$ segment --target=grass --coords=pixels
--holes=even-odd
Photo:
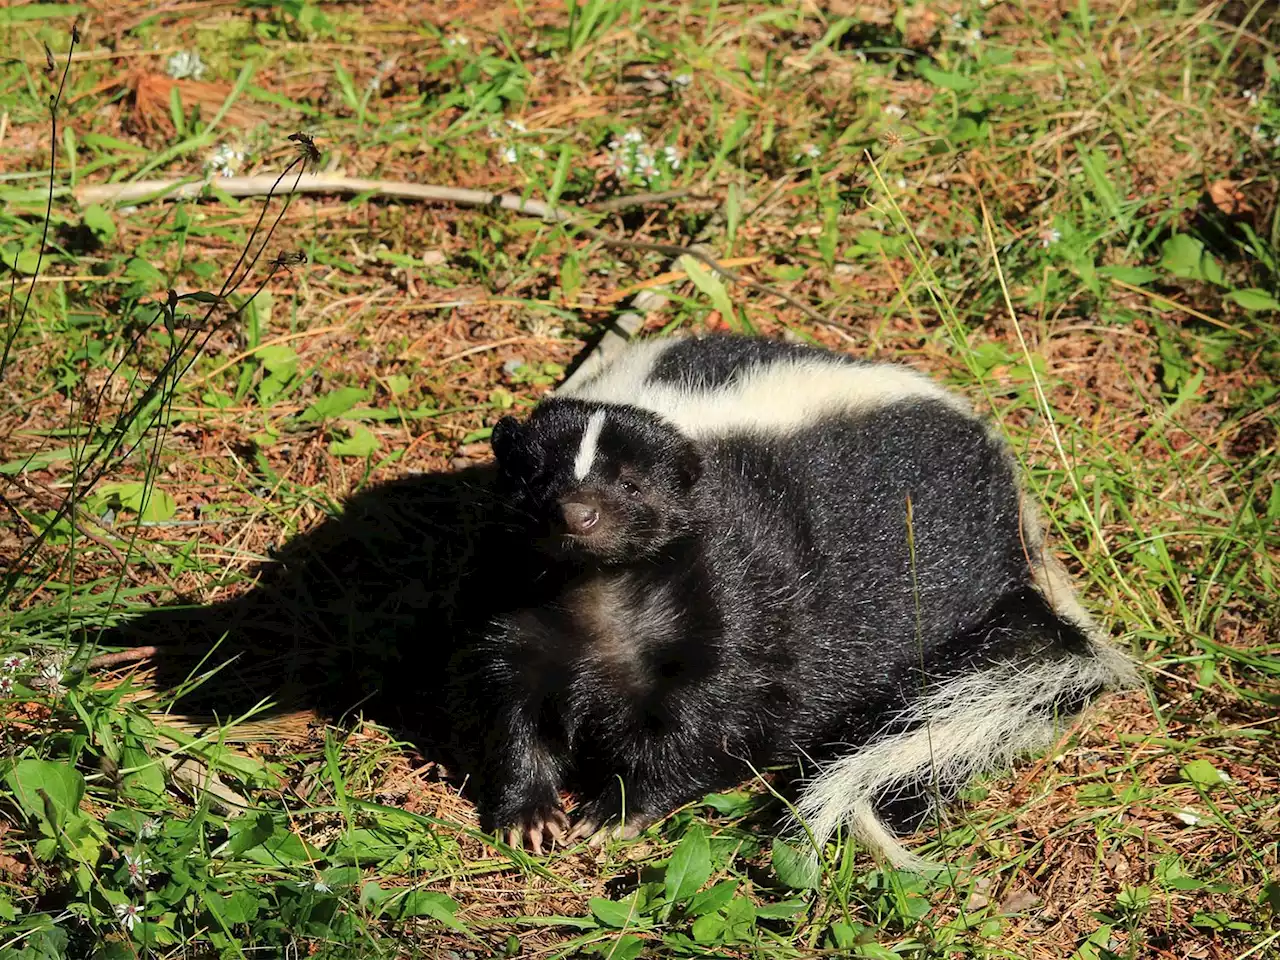
[[[533,2],[405,9],[396,4],[194,3],[162,9],[127,3],[0,7],[0,246],[7,274],[0,404],[0,957],[501,956],[1255,958],[1280,955],[1278,863],[1280,437],[1280,22],[1270,3],[1113,0],[792,5]],[[503,411],[533,404],[644,284],[662,288],[643,329],[736,329],[807,338],[862,355],[907,360],[963,390],[995,417],[1011,440],[1088,602],[1147,666],[1148,688],[1107,700],[1050,753],[973,788],[945,822],[913,842],[970,870],[949,883],[883,870],[853,845],[831,847],[817,879],[771,840],[778,802],[760,782],[680,811],[634,842],[535,859],[484,841],[456,781],[419,735],[434,672],[432,629],[453,602],[424,586],[466,511],[457,479],[485,459],[487,429]],[[320,172],[508,191],[572,206],[606,233],[676,245],[699,243],[828,318],[650,251],[605,245],[569,226],[497,211],[333,195],[81,205],[83,186],[202,174],[215,157],[245,173],[295,176],[303,167],[295,130],[314,135]],[[630,193],[684,192],[611,214],[587,209]],[[82,9],[83,38],[70,62],[71,15]],[[55,132],[48,110],[66,68]]]

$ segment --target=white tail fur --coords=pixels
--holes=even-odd
[[[1000,664],[943,683],[925,692],[897,717],[893,727],[861,749],[826,766],[804,789],[796,809],[815,841],[815,856],[840,826],[847,825],[857,840],[898,868],[923,872],[942,868],[907,851],[877,815],[873,804],[897,785],[912,781],[961,787],[975,776],[1004,769],[1018,758],[1051,746],[1062,728],[1052,711],[1053,703],[1101,688],[1116,689],[1132,685],[1138,679],[1134,664],[1106,638],[1076,599],[1065,573],[1051,558],[1040,560],[1036,572],[1040,589],[1056,612],[1082,629],[1090,641],[1088,656],[1064,656],[1037,662]]]

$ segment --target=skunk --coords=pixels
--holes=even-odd
[[[484,826],[541,851],[543,842],[639,831],[683,804],[740,783],[762,767],[801,760],[816,766],[796,805],[817,851],[843,825],[897,867],[924,868],[894,835],[917,826],[934,805],[951,799],[972,777],[1051,743],[1057,718],[1076,714],[1105,689],[1130,684],[1134,670],[1076,601],[1064,572],[1047,555],[1006,446],[961,399],[907,367],[862,362],[822,350],[759,339],[714,337],[635,343],[592,379],[541,402],[523,424],[506,416],[492,430],[503,499],[543,556],[537,601],[503,616],[453,663],[453,703],[472,758],[472,783]],[[580,812],[573,828],[559,801],[562,787],[576,791]]]

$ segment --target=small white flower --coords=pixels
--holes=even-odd
[[[151,817],[144,820],[139,830],[139,836],[144,839],[148,839],[153,838],[159,834],[161,827],[160,821],[157,818]]]
[[[527,128],[520,120],[508,119],[504,121],[508,128],[519,134],[524,134],[528,132]]]
[[[60,696],[66,689],[63,683],[64,677],[64,662],[58,658],[53,658],[43,663],[34,684],[44,689],[52,696]]]
[[[884,114],[895,119],[900,119],[906,115],[906,109],[897,104],[889,104],[883,107]]]
[[[810,159],[816,159],[820,157],[822,153],[821,148],[814,144],[806,144],[799,152],[793,155],[793,160],[799,160],[806,157]]]
[[[544,150],[541,147],[533,146],[529,148],[529,154],[537,159],[544,159],[546,155]]]
[[[135,924],[140,917],[141,909],[139,905],[131,903],[116,904],[114,910],[121,923],[127,930],[132,931]]]
[[[500,139],[502,135],[494,124],[489,124],[486,129],[489,139],[494,140]]]
[[[0,696],[8,697],[13,693],[14,687],[14,682],[12,678],[7,676],[3,677],[0,677]]]
[[[1047,248],[1060,241],[1062,236],[1061,231],[1055,228],[1050,228],[1041,231],[1038,235],[1041,242],[1042,247]]]
[[[895,182],[899,190],[905,190],[908,185],[906,178],[901,177]]]
[[[144,887],[146,883],[146,868],[151,861],[140,853],[131,855],[127,853],[124,856],[126,868],[130,883],[138,887]]]
[[[622,179],[627,179],[637,175],[650,181],[660,176],[661,171],[658,166],[655,154],[645,142],[643,136],[635,129],[624,134],[620,142],[617,138],[609,140],[610,158],[615,175]],[[663,156],[670,163],[671,152],[675,148],[664,148]],[[678,166],[678,152],[676,152],[677,164]]]
[[[1189,810],[1184,810],[1177,813],[1176,817],[1185,824],[1189,826],[1196,826],[1202,822],[1202,817]]]
[[[1248,104],[1252,108],[1256,108],[1259,103],[1259,92],[1253,89],[1244,90],[1242,94]]]
[[[316,880],[312,885],[314,890],[319,893],[330,893],[331,889],[329,885],[322,880]]]
[[[972,29],[961,35],[960,42],[964,47],[974,47],[984,39],[982,32],[978,29]]]
[[[205,71],[205,67],[198,53],[193,51],[180,51],[175,53],[168,59],[166,67],[167,73],[174,79],[188,79],[200,80]]]
[[[512,146],[507,146],[502,150],[500,155],[502,160],[506,163],[511,164],[515,164],[518,159],[518,153],[516,147]]]
[[[233,177],[239,169],[245,158],[244,151],[223,143],[206,161],[206,168],[212,175],[220,177]]]
[[[674,170],[680,167],[682,160],[679,150],[673,146],[665,146],[663,152],[664,158],[669,166]]]
[[[461,34],[455,34],[445,39],[444,44],[447,48],[464,47],[469,44],[469,38]]]
[[[25,657],[16,654],[9,655],[0,660],[0,667],[7,672],[13,672],[20,668],[25,661]]]
[[[965,25],[965,21],[963,15],[957,13],[952,15],[950,23],[953,29],[958,30],[964,29]]]
[[[691,85],[692,81],[691,75],[687,73],[682,73],[672,77],[672,82],[678,86],[687,87]]]
[[[1280,147],[1280,133],[1279,133],[1273,137],[1271,141],[1272,146],[1276,147]]]

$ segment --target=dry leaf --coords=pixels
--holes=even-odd
[[[189,80],[175,80],[166,75],[144,71],[136,71],[129,77],[129,85],[134,94],[134,115],[144,133],[160,132],[172,135],[175,131],[170,111],[171,90],[177,89],[184,112],[189,114],[194,106],[199,105],[202,118],[207,122],[220,110],[233,89],[232,84]],[[242,94],[226,113],[227,124],[232,127],[248,129],[271,120],[272,113],[262,106],[246,101]]]
[[[1240,215],[1253,212],[1254,208],[1249,202],[1247,197],[1240,188],[1240,181],[1222,179],[1209,184],[1207,191],[1210,199],[1217,208],[1228,215]]]
[[[25,864],[13,857],[6,854],[0,854],[0,876],[7,875],[16,880],[20,880],[24,875],[27,869]]]
[[[1024,888],[1019,888],[1010,892],[999,904],[998,909],[999,913],[1008,915],[1023,912],[1040,903],[1040,898],[1028,889]]]

